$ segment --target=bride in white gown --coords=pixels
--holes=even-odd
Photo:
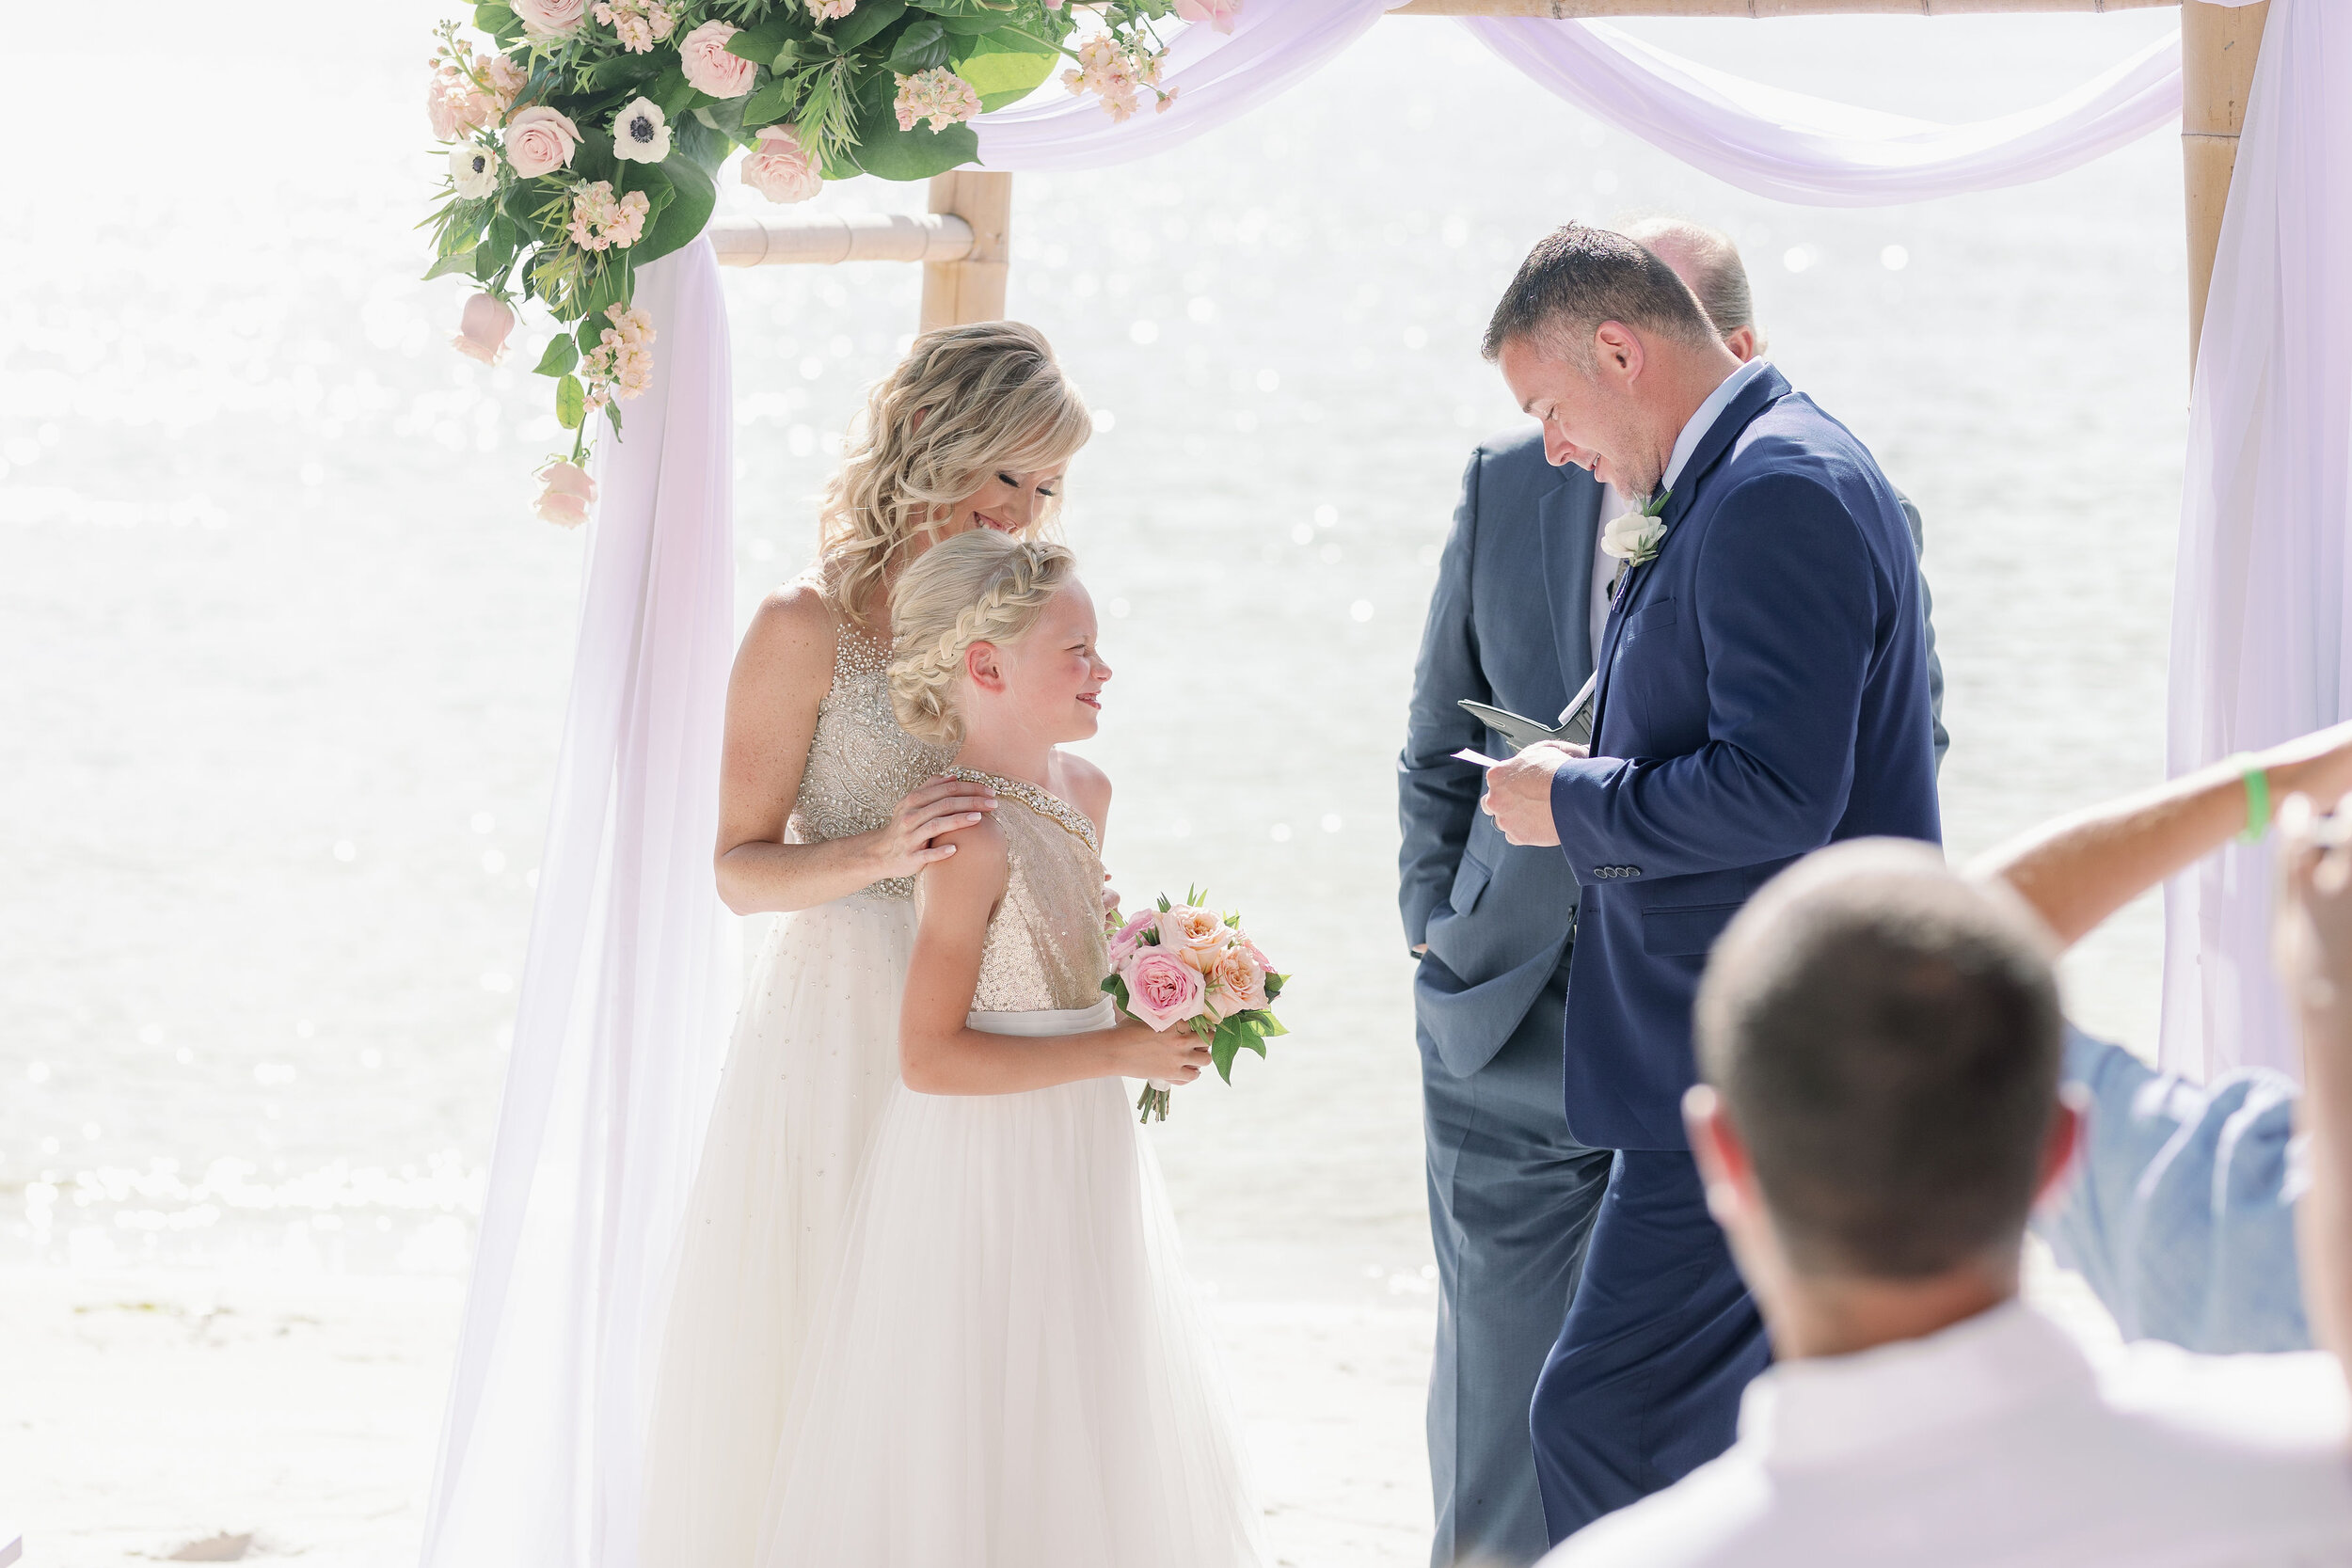
[[[901,1025],[901,1083],[891,1085],[855,1197],[841,1266],[802,1366],[777,1462],[759,1568],[1246,1568],[1263,1560],[1223,1380],[1182,1259],[1148,1145],[1138,1136],[1121,1077],[1189,1082],[1209,1057],[1197,1037],[1118,1019],[1099,985],[1107,973],[1099,843],[1111,790],[1102,773],[1057,746],[1092,734],[1107,669],[1095,651],[1093,609],[1062,547],[974,533],[942,545],[910,568],[892,594],[899,654],[891,671],[899,719],[918,734],[961,740],[957,776],[994,788],[994,815],[947,836],[960,854],[927,867]]]
[[[1091,433],[1090,415],[1035,329],[1001,322],[926,333],[876,388],[824,500],[821,558],[807,575],[765,600],[741,643],[728,695],[717,877],[723,896],[737,913],[783,912],[751,968],[677,1254],[649,1427],[644,1561],[694,1568],[749,1568],[797,1364],[838,1248],[852,1186],[885,1092],[897,1082],[899,1004],[915,928],[913,874],[956,850],[934,841],[997,806],[986,786],[941,776],[953,752],[910,736],[894,718],[885,678],[887,588],[899,570],[937,541],[979,528],[1026,536],[1052,515],[1063,467]]]

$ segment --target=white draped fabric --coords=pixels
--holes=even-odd
[[[2217,249],[2193,392],[2174,605],[2169,764],[2175,774],[2344,720],[2352,672],[2346,540],[2352,521],[2352,299],[2343,283],[2352,242],[2352,14],[2337,0],[2278,0],[2269,15]],[[2249,1064],[2299,1073],[2299,1053],[2268,958],[2270,865],[2267,848],[2233,847],[2169,886],[2162,1065],[2201,1077]]]
[[[657,325],[657,369],[650,388],[625,409],[625,439],[602,441],[575,661],[519,1007],[421,1560],[427,1568],[633,1564],[648,1359],[658,1337],[661,1285],[725,1044],[722,914],[712,878],[723,690],[734,639],[730,368],[723,288],[708,242],[699,242],[642,272],[636,296]]]

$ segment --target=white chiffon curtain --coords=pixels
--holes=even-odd
[[[645,269],[638,294],[660,332],[655,385],[628,410],[627,439],[603,443],[569,706],[484,1219],[426,1530],[425,1568],[637,1568],[641,1442],[663,1280],[724,1045],[720,911],[711,877],[723,700],[733,631],[729,374],[723,299],[709,246],[702,243]],[[2322,81],[2347,82],[2347,24],[2322,0],[2280,0],[2291,46],[2266,48],[2207,329],[2184,533],[2174,751],[2176,765],[2290,733],[2335,716],[2344,657],[2344,374],[2352,316],[2320,266],[2342,248],[2344,108],[2327,100]],[[1559,96],[1738,186],[1786,200],[1846,206],[1899,202],[2046,178],[2163,124],[2180,106],[2177,38],[2162,40],[2042,107],[1966,126],[1941,126],[1785,92],[1692,64],[1605,25],[1477,19],[1467,24],[1488,47]],[[1084,169],[1160,152],[1240,116],[1332,59],[1388,8],[1387,0],[1247,0],[1230,36],[1195,24],[1176,39],[1164,82],[1179,90],[1171,109],[1115,125],[1092,102],[1050,93],[977,122],[985,166],[1014,170]],[[2250,864],[2241,861],[2173,910],[2175,1006],[2241,1043],[2255,919]],[[2193,997],[2178,984],[2187,958],[2217,947]]]
[[[2174,605],[2169,764],[2175,774],[2344,720],[2352,681],[2346,536],[2352,525],[2352,298],[2344,274],[2352,245],[2352,13],[2337,0],[2277,0],[2268,18],[2216,260],[2193,389]],[[2267,848],[2234,847],[2181,877],[2168,890],[2163,1066],[2201,1077],[2247,1064],[2299,1074],[2299,1052],[2268,958],[2270,863]]]
[[[656,324],[653,384],[627,409],[624,439],[601,442],[571,689],[480,1234],[421,1554],[426,1568],[485,1568],[633,1563],[649,1357],[660,1329],[660,1290],[725,1044],[722,915],[712,877],[723,689],[733,644],[731,378],[723,287],[709,244],[702,240],[641,273],[636,298]]]

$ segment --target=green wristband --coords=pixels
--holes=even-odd
[[[2241,842],[2250,844],[2261,842],[2272,820],[2272,805],[2266,771],[2252,763],[2251,757],[2242,756],[2234,760],[2239,767],[2247,799],[2247,824],[2238,836]]]

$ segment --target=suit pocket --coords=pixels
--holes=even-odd
[[[1619,641],[1620,652],[1641,638],[1674,626],[1678,618],[1678,607],[1674,599],[1663,599],[1647,604],[1628,620]]]
[[[1704,956],[1741,906],[1739,902],[1692,907],[1648,910],[1642,916],[1644,952],[1653,956]]]
[[[1493,875],[1488,865],[1466,849],[1464,853],[1449,895],[1449,905],[1457,915],[1466,915],[1472,912]]]

